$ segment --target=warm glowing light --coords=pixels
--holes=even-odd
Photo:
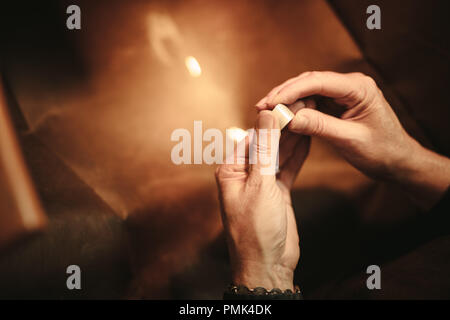
[[[200,66],[198,62],[195,57],[191,56],[187,56],[189,57],[186,57],[185,62],[187,68],[191,76],[195,77],[199,77],[201,75],[202,71]]]
[[[227,136],[231,139],[237,142],[239,142],[243,140],[247,135],[247,131],[237,127],[233,127],[226,130]]]

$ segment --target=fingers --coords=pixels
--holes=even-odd
[[[280,85],[279,85],[274,88],[262,99],[256,104],[256,106],[258,110],[271,109],[269,105],[268,107],[267,101],[268,101],[274,96],[282,89],[286,86],[297,80],[302,78],[307,75],[307,73],[303,73],[299,75],[299,76],[291,78],[287,80]]]
[[[279,179],[289,190],[295,181],[296,178],[309,152],[310,142],[310,137],[306,136],[300,136],[296,141],[294,148],[292,149],[292,153],[286,160],[280,168]]]
[[[279,180],[289,189],[290,189],[309,152],[310,141],[310,137],[293,133],[289,131],[285,131],[280,144],[280,172],[278,176]],[[308,108],[315,109],[316,105],[314,99],[309,98],[304,101],[300,99],[289,107],[292,112],[296,115],[301,109]]]
[[[301,98],[313,95],[320,95],[336,99],[342,99],[347,100],[346,105],[351,106],[356,100],[364,98],[365,94],[366,86],[369,82],[370,78],[358,73],[347,74],[343,74],[332,72],[309,72],[299,77],[281,88],[277,93],[266,100],[265,102],[268,107],[274,106],[279,103],[290,104]]]
[[[305,135],[316,136],[331,140],[344,140],[349,138],[347,137],[357,137],[362,135],[365,131],[364,126],[355,122],[342,120],[332,116],[327,115],[319,111],[308,108],[304,108],[299,111],[288,125],[289,131]]]
[[[227,137],[226,145],[227,143],[226,151],[228,152],[225,157],[224,162],[227,166],[231,166],[240,168],[248,164],[248,159],[249,155],[248,153],[250,141],[252,140],[253,133],[250,130],[243,139],[239,141],[235,141],[234,139]],[[232,144],[232,148],[229,148],[228,144]],[[231,152],[227,150],[232,149]]]
[[[279,154],[279,158],[280,168],[284,164],[287,159],[292,156],[293,153],[298,140],[302,138],[302,136],[285,130],[282,134],[280,140]],[[307,101],[300,100],[289,106],[289,109],[295,114],[300,110],[306,107],[315,107],[315,102],[311,99],[305,100]]]
[[[278,125],[278,120],[274,117],[270,111],[263,111],[258,114],[256,122],[255,134],[250,147],[250,164],[249,181],[258,183],[262,181],[275,181],[276,162],[280,135],[280,131]]]

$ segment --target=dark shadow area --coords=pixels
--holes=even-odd
[[[49,219],[49,224],[46,230],[2,255],[0,265],[0,299],[117,299],[125,296],[130,280],[130,271],[128,253],[128,239],[122,220],[115,216],[109,207],[88,187],[32,136],[27,136],[20,139],[45,211]],[[82,290],[68,290],[66,286],[66,268],[73,264],[80,266],[82,274]],[[44,161],[47,165],[41,166]]]
[[[402,283],[401,279],[405,273],[412,279],[421,277],[421,270],[432,268],[434,275],[424,272],[425,280],[419,282],[425,292],[413,291],[416,297],[432,297],[436,298],[449,297],[446,287],[450,257],[448,250],[442,250],[447,242],[450,228],[450,218],[446,209],[440,208],[437,214],[424,214],[412,215],[400,223],[395,224],[369,223],[363,220],[354,204],[355,202],[329,190],[300,190],[293,193],[293,201],[300,233],[301,255],[295,281],[301,285],[306,298],[338,298],[351,299],[408,297],[408,290]],[[391,270],[383,282],[389,289],[370,293],[366,286],[366,267],[375,264]],[[438,294],[435,288],[440,280],[444,289]],[[368,194],[374,191],[369,189]]]
[[[434,287],[448,282],[447,270],[449,265],[450,254],[446,254],[442,250],[448,244],[448,231],[450,218],[446,215],[426,216],[413,217],[400,226],[388,227],[384,225],[369,226],[361,220],[354,201],[337,192],[325,189],[295,190],[292,195],[300,234],[301,256],[295,275],[295,283],[300,285],[306,298],[330,299],[362,299],[408,297],[408,293],[412,293],[415,297],[441,298],[449,295],[444,289],[440,291]],[[224,234],[222,233],[210,245],[203,249],[198,258],[170,279],[170,296],[176,299],[220,299],[226,286],[230,284],[230,272],[229,259]],[[381,265],[383,270],[383,284],[387,290],[369,292],[366,286],[367,275],[366,268],[371,264]],[[417,282],[425,292],[420,293],[417,289],[411,291],[412,283],[402,283],[399,274]],[[435,267],[430,275],[429,258],[433,261]],[[369,188],[366,192],[370,194],[373,190]],[[420,280],[422,271],[424,278]]]
[[[44,209],[49,219],[49,225],[45,231],[23,241],[2,254],[0,262],[0,299],[103,299],[107,298],[116,299],[121,298],[126,294],[131,276],[128,253],[128,237],[122,220],[118,218],[110,208],[55,155],[50,151],[32,134],[27,134],[27,126],[13,96],[6,85],[8,103],[16,128],[23,153]],[[66,284],[67,277],[66,268],[73,263],[81,268],[82,276],[82,290],[68,290]]]
[[[427,145],[441,154],[450,156],[450,135],[446,133],[448,129],[448,120],[450,116],[450,98],[447,92],[448,84],[450,80],[450,41],[449,43],[450,21],[448,17],[448,1],[442,0],[428,1],[414,0],[399,0],[395,1],[385,0],[374,1],[366,0],[359,1],[347,0],[328,0],[342,22],[354,38],[368,63],[380,74],[383,79],[384,84],[391,88],[399,98],[407,112],[419,125],[424,132],[428,141]],[[381,30],[369,30],[366,26],[367,17],[366,10],[368,6],[374,4],[378,5],[381,11],[382,21]],[[423,136],[417,135],[415,131],[409,130],[412,135],[424,144]]]
[[[359,221],[357,211],[351,200],[336,192],[324,189],[315,190],[295,190],[292,194],[293,205],[296,215],[300,238],[300,246],[301,254],[299,264],[296,271],[295,278],[296,283],[300,284],[305,296],[324,283],[350,273],[358,269],[358,265],[354,258],[359,257],[360,249],[356,236]]]
[[[170,288],[171,296],[175,299],[222,299],[223,293],[226,287],[231,283],[229,257],[224,233],[221,233],[209,246],[202,251],[196,261],[182,272],[172,277],[170,283]]]

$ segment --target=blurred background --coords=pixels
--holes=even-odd
[[[185,128],[192,132],[194,120],[203,120],[203,128],[251,128],[256,114],[253,105],[275,86],[299,73],[312,70],[367,73],[376,79],[407,131],[426,146],[449,156],[449,63],[448,22],[444,1],[353,1],[349,0],[243,1],[202,1],[198,0],[148,1],[20,1],[0,3],[0,62],[2,82],[0,101],[0,298],[80,298],[219,299],[230,280],[228,258],[221,225],[213,165],[174,165],[169,156],[175,143],[169,140],[174,129]],[[416,259],[407,255],[410,250],[436,237],[436,227],[423,229],[422,215],[400,189],[370,180],[348,164],[325,142],[314,138],[311,152],[296,182],[293,196],[299,226],[302,254],[296,276],[306,298],[327,298],[338,292],[342,298],[404,297],[410,288],[399,290],[386,284],[382,293],[369,293],[365,289],[365,268],[371,264],[389,264],[388,273],[395,283],[395,272],[410,273],[411,279],[442,270],[436,265],[428,271]],[[66,271],[69,264],[79,265],[82,271],[82,290],[66,290]],[[366,29],[366,7],[378,3],[382,13],[382,31]],[[73,3],[81,7],[81,30],[66,29],[66,8]]]

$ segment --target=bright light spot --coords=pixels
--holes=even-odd
[[[237,142],[239,142],[243,140],[247,135],[247,131],[237,127],[233,127],[226,130],[226,133],[229,138]]]
[[[191,56],[187,56],[189,57],[186,57],[185,62],[187,68],[191,76],[195,77],[199,77],[201,75],[202,71],[200,66],[198,62],[195,57]]]

